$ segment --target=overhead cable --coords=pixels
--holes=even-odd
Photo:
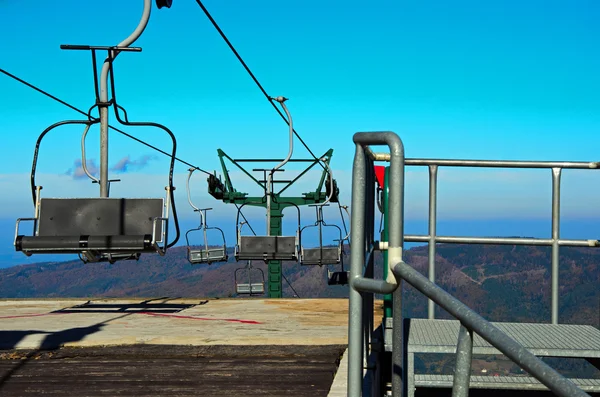
[[[255,83],[266,98],[284,121],[289,125],[289,122],[281,111],[273,101],[271,96],[268,95],[266,91],[252,72],[219,26],[206,8],[200,0],[196,0],[196,1],[207,17],[234,54],[239,61]],[[308,146],[294,129],[292,129],[294,134],[315,160],[319,160],[318,159]],[[322,168],[323,166],[319,161],[319,164]]]
[[[0,72],[17,81],[31,88],[56,101],[87,117],[89,115],[82,110],[70,104],[51,94],[16,76],[1,68],[0,67]],[[138,142],[169,157],[172,155],[144,141],[119,129],[115,127],[109,125],[109,128],[129,138]],[[175,157],[175,160],[180,162],[190,167],[192,167],[208,175],[212,174],[211,173],[193,165],[185,161]]]

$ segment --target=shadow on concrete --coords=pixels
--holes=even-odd
[[[6,369],[5,365],[0,366],[0,391],[3,385],[31,360],[43,353],[57,350],[66,344],[81,341],[90,335],[100,332],[109,322],[123,318],[136,313],[176,313],[195,306],[208,303],[208,301],[202,301],[197,304],[167,303],[178,298],[163,297],[142,301],[138,303],[94,303],[90,301],[82,304],[53,311],[47,314],[99,313],[116,314],[120,315],[89,326],[71,328],[53,332],[42,330],[0,330],[0,360],[7,360],[15,362]],[[37,349],[29,350],[15,350],[21,341],[27,337],[36,334],[45,336]],[[61,321],[59,316],[56,321]]]
[[[62,313],[66,314],[79,313],[134,313],[138,312],[161,313],[177,313],[190,308],[207,303],[209,301],[203,301],[196,304],[174,303],[166,303],[170,300],[174,300],[178,298],[157,298],[135,303],[94,303],[91,301],[78,305],[53,311],[52,313]],[[162,300],[162,302],[152,303],[158,300]]]
[[[62,346],[68,343],[81,341],[86,337],[100,331],[108,322],[128,316],[131,314],[126,314],[89,326],[72,328],[64,330],[53,332],[38,330],[10,331],[0,331],[0,348],[3,350],[13,350],[23,338],[35,334],[46,334],[38,349],[32,350],[14,351],[8,354],[8,357],[0,357],[0,359],[19,360],[19,361],[0,374],[0,392],[5,383],[33,358],[41,352],[47,352],[57,350]]]

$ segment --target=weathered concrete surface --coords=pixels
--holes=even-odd
[[[270,300],[262,299],[176,300],[164,299],[141,301],[143,300],[108,300],[0,300],[0,349],[49,349],[61,346],[107,346],[144,344],[179,345],[347,345],[347,327],[348,301],[344,299],[286,299]]]
[[[310,397],[327,396],[344,346],[193,346],[136,345],[108,347],[70,347],[44,351],[14,350],[10,352],[0,353],[0,395],[8,397],[49,395],[56,396],[240,396],[301,396]]]

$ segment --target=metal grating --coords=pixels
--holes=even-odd
[[[543,356],[600,358],[600,330],[588,325],[525,323],[505,323],[499,322],[493,324],[502,331],[536,355]],[[445,320],[411,319],[409,329],[408,351],[419,353],[455,353],[460,322],[456,320]],[[502,354],[493,347],[476,333],[473,339],[473,354]]]
[[[542,384],[535,378],[527,376],[470,376],[470,387],[475,388],[505,389],[522,390],[548,390],[548,388]],[[453,375],[415,375],[415,386],[423,386],[435,388],[448,388],[452,387],[453,381]],[[583,390],[590,392],[600,392],[600,379],[592,379],[570,378],[570,380]]]

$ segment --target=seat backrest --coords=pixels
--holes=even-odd
[[[60,236],[97,235],[106,236],[129,235],[141,235],[152,234],[153,218],[163,217],[163,199],[115,198],[41,198],[40,203],[38,236]],[[157,236],[161,235],[161,224],[160,220],[157,224]]]

